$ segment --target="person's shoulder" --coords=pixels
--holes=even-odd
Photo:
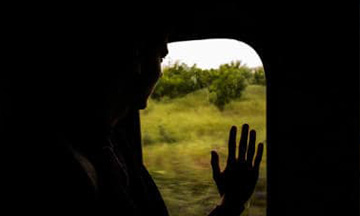
[[[88,196],[95,193],[97,184],[96,172],[94,166],[86,156],[79,151],[75,149],[70,145],[65,144],[57,148],[56,153],[48,156],[53,157],[51,162],[48,167],[51,173],[51,177],[50,182],[53,182],[52,188],[55,189],[55,187],[62,188],[58,193],[65,193],[66,196],[81,197]]]

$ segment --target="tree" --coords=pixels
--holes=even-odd
[[[223,110],[226,104],[230,103],[231,100],[238,98],[240,98],[247,85],[246,80],[249,75],[250,71],[240,66],[240,62],[236,63],[228,64],[221,65],[217,71],[212,74],[213,78],[213,82],[211,84],[209,88],[210,94],[210,101],[215,105],[221,110]]]
[[[230,101],[241,97],[243,91],[246,87],[254,79],[250,68],[244,65],[243,66],[239,60],[228,64],[221,65],[218,69],[202,70],[194,65],[190,67],[184,63],[180,64],[178,62],[171,66],[164,69],[163,71],[163,75],[156,87],[152,95],[152,98],[159,100],[164,97],[175,98],[184,96],[189,93],[200,89],[207,88],[210,93],[210,101],[221,110],[223,110],[226,104],[230,103]]]
[[[264,69],[263,67],[259,67],[255,69],[253,77],[253,82],[252,82],[253,84],[262,85],[266,85],[266,81]]]
[[[166,96],[172,98],[180,97],[201,88],[198,80],[197,75],[201,69],[196,68],[196,65],[190,67],[183,63],[182,64],[176,63],[172,66],[167,68],[164,68],[163,73],[163,77],[159,81],[151,97],[155,99],[160,99]]]

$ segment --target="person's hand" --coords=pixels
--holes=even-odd
[[[221,172],[219,165],[219,157],[216,151],[211,151],[211,163],[213,171],[213,176],[222,199],[221,207],[227,212],[235,213],[235,215],[243,210],[243,206],[253,193],[259,174],[259,168],[262,157],[263,149],[263,145],[261,142],[258,146],[258,151],[254,160],[255,150],[256,134],[255,130],[251,130],[250,133],[249,144],[247,145],[248,141],[249,127],[247,124],[243,124],[238,153],[238,157],[236,159],[236,138],[237,128],[233,125],[230,132],[228,147],[228,155],[227,164],[225,170]]]

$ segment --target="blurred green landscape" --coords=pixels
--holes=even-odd
[[[221,169],[225,168],[225,162],[227,158],[227,150],[228,134],[231,126],[236,125],[240,129],[242,124],[247,123],[257,131],[257,143],[261,142],[265,143],[265,149],[261,166],[260,177],[255,191],[249,203],[249,208],[242,214],[255,216],[266,215],[266,87],[258,84],[248,83],[244,88],[240,97],[227,101],[221,108],[212,102],[210,88],[200,88],[178,97],[164,97],[160,100],[156,98],[150,99],[147,108],[141,111],[142,138],[144,163],[158,186],[170,213],[173,216],[181,215],[192,216],[207,215],[216,205],[220,200],[215,184],[212,178],[212,172],[210,162],[210,151],[214,149],[218,151],[220,158]],[[241,139],[238,134],[237,140]]]

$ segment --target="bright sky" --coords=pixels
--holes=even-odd
[[[262,63],[258,55],[255,50],[248,45],[242,42],[236,40],[230,39],[207,39],[203,40],[198,40],[179,42],[168,43],[169,54],[163,59],[162,67],[167,65],[172,64],[177,61],[185,63],[191,67],[194,63],[198,67],[203,69],[218,68],[219,65],[233,61],[240,60],[241,62],[249,67],[255,67],[262,66]]]

